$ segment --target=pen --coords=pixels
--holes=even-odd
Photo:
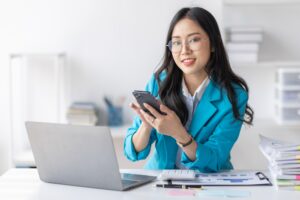
[[[156,184],[156,187],[169,188],[178,188],[182,189],[195,188],[200,188],[203,186],[199,185],[188,185],[172,184]]]

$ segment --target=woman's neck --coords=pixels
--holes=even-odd
[[[207,77],[207,73],[205,73],[207,72],[196,75],[185,75],[183,76],[184,78],[185,83],[188,90],[193,97],[194,95],[194,94],[197,89],[202,83],[206,78]]]

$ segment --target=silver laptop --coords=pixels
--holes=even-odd
[[[96,188],[122,191],[147,183],[155,179],[156,177],[151,176],[128,174],[122,174],[120,173],[111,135],[108,127],[92,126],[81,126],[49,123],[33,122],[26,122],[26,127],[35,160],[39,175],[41,180],[46,182],[53,183]]]

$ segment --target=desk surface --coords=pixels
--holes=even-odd
[[[60,199],[69,200],[86,199],[93,200],[106,199],[104,200],[116,199],[120,200],[124,199],[128,199],[132,200],[137,199],[174,199],[175,195],[180,195],[175,198],[178,199],[182,199],[186,200],[191,199],[207,199],[209,200],[231,198],[229,197],[206,197],[192,196],[191,193],[178,194],[178,189],[166,189],[153,187],[154,183],[150,183],[146,185],[133,189],[129,191],[121,192],[97,189],[78,187],[44,183],[39,178],[36,169],[11,169],[2,176],[0,178],[0,199],[19,200],[23,200],[27,199],[32,200],[47,200]],[[300,192],[294,191],[277,190],[271,186],[253,186],[251,187],[206,187],[202,190],[192,192],[196,195],[202,191],[215,190],[233,190],[239,192],[244,192],[246,191],[250,194],[246,197],[236,198],[233,199],[256,200],[274,200],[272,199],[281,200],[300,200]],[[160,171],[154,171],[144,170],[121,170],[122,172],[126,172],[140,174],[157,175]]]

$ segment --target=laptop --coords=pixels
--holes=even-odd
[[[119,168],[110,131],[108,127],[100,126],[85,126],[61,124],[37,122],[26,122],[25,124],[40,179],[44,182],[102,189],[122,191],[142,185],[157,178],[152,176],[129,174],[120,174]]]

